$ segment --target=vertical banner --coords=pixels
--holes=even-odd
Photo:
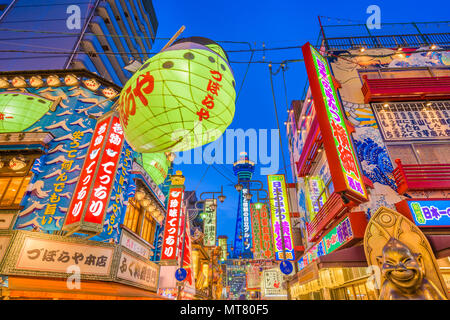
[[[215,246],[216,242],[217,228],[217,199],[206,199],[204,205],[204,222],[203,226],[204,236],[203,242],[204,246],[210,247],[211,246]],[[213,208],[210,207],[213,206]]]
[[[323,138],[327,158],[330,165],[330,170],[336,192],[345,192],[350,197],[361,202],[367,201],[367,194],[351,138],[345,122],[345,117],[336,92],[331,73],[327,60],[307,42],[302,48],[304,58],[309,81],[320,128]]]
[[[63,230],[68,231],[70,234],[76,232],[88,234],[99,234],[103,229],[103,222],[106,210],[108,206],[113,183],[116,173],[124,140],[124,133],[118,117],[112,115],[99,121],[95,129],[85,161],[64,223]]]
[[[243,223],[243,238],[244,250],[250,250],[252,245],[251,233],[250,226],[250,204],[249,200],[246,199],[246,195],[249,193],[247,189],[243,189],[242,192],[242,201]]]
[[[183,264],[182,263],[183,268],[187,271],[187,275],[185,280],[188,286],[195,287],[194,284],[193,278],[191,252],[192,252],[190,234],[190,223],[189,219],[187,219],[186,224],[186,231],[185,229],[186,234],[184,243],[184,247]],[[184,214],[184,219],[185,219],[189,216],[186,214]]]
[[[273,244],[271,232],[271,225],[267,205],[263,203],[255,203],[251,205],[251,214],[252,230],[254,254],[254,259],[273,259]]]
[[[268,183],[270,200],[272,225],[274,240],[274,245],[276,260],[283,260],[283,249],[282,236],[281,232],[283,232],[286,260],[295,260],[293,240],[291,226],[290,216],[285,179],[285,175],[279,174],[281,175],[268,175]],[[281,219],[281,225],[279,224]]]
[[[181,206],[183,198],[184,190],[182,187],[172,187],[170,190],[169,195],[167,213],[164,231],[163,246],[161,256],[161,260],[176,260],[177,254],[178,240],[179,234],[178,234],[180,215],[181,217]]]

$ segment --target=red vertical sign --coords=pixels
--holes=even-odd
[[[171,188],[169,194],[167,214],[164,231],[163,246],[161,256],[161,260],[171,260],[176,259],[177,254],[178,240],[179,233],[178,235],[179,222],[181,214],[181,205],[183,197],[184,192],[183,188]]]
[[[124,139],[124,134],[118,117],[110,116],[100,121],[96,126],[77,185],[73,194],[71,203],[64,223],[63,230],[70,230],[73,232],[97,233],[102,231],[104,214],[108,205],[114,179],[118,165]]]
[[[103,214],[106,210],[109,200],[120,156],[124,138],[123,130],[119,118],[113,117],[112,125],[106,140],[104,151],[100,160],[99,167],[91,196],[84,219],[84,221],[97,224],[102,224],[103,220]]]

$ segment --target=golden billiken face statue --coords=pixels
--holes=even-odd
[[[391,238],[384,247],[382,252],[382,256],[377,257],[378,262],[385,280],[382,287],[380,295],[380,300],[446,300],[446,298],[432,282],[426,279],[425,271],[422,257],[420,253],[413,254],[408,247],[397,239]]]

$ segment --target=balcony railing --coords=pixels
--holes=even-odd
[[[430,33],[428,34],[409,34],[399,35],[363,36],[341,37],[327,37],[325,40],[325,45],[327,50],[343,50],[358,49],[362,47],[369,48],[396,48],[400,47],[405,48],[417,48],[434,44],[438,46],[447,46],[450,42],[450,33]]]
[[[406,99],[412,100],[437,99],[435,98],[446,99],[450,97],[450,77],[425,77],[403,78],[373,79],[368,79],[367,76],[363,76],[363,85],[361,89],[364,96],[365,103],[380,101],[401,101]]]
[[[321,208],[311,223],[307,224],[308,236],[308,241],[315,242],[322,234],[333,222],[334,220],[338,218],[343,214],[348,211],[349,207],[345,204],[340,194],[334,192],[330,196],[325,203]]]
[[[402,195],[410,190],[450,190],[450,164],[402,164],[401,159],[396,159],[397,168],[393,172],[394,177],[397,185],[397,192]]]

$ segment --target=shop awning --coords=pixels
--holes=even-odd
[[[363,245],[356,246],[339,250],[323,256],[321,256],[317,259],[317,263],[320,268],[345,267],[366,267],[368,266],[365,255]]]

